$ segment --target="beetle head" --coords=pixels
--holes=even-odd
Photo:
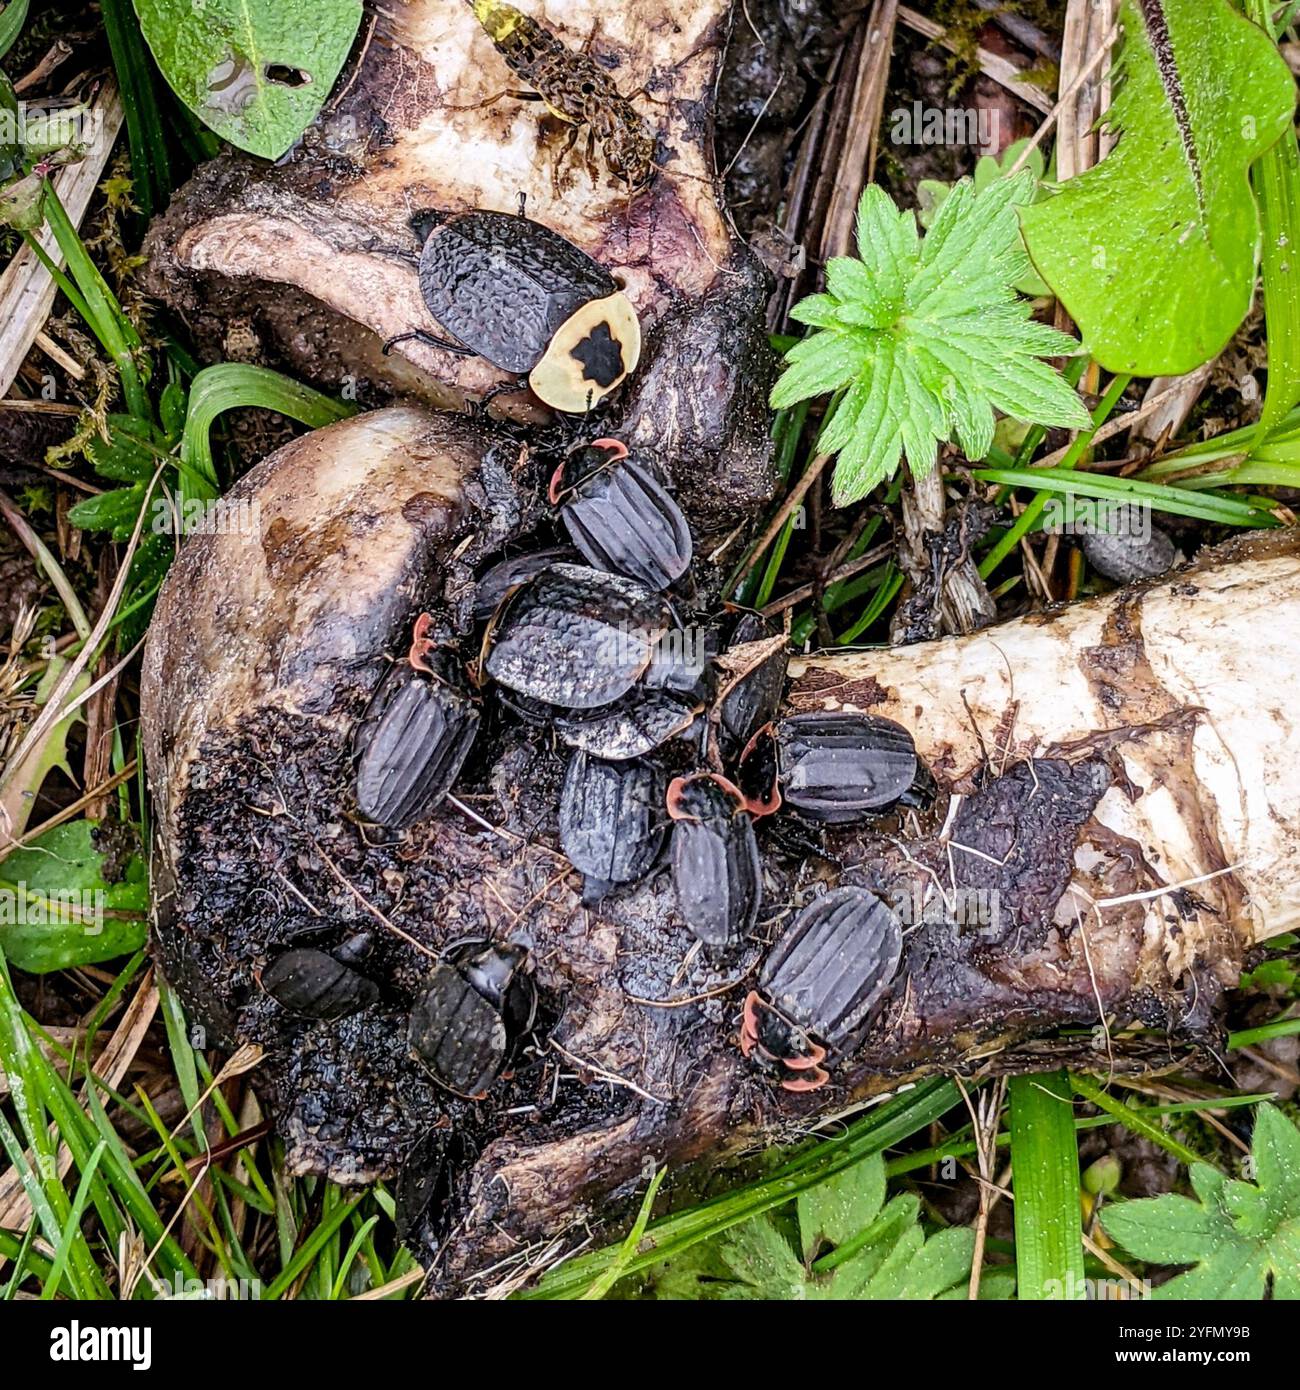
[[[797,1092],[818,1089],[829,1081],[829,1073],[823,1065],[827,1055],[826,1047],[812,1039],[806,1032],[767,1001],[756,991],[751,991],[744,1002],[739,1043],[742,1054],[761,1070],[777,1079],[784,1089]]]
[[[733,783],[719,773],[701,772],[674,778],[667,789],[666,806],[670,819],[682,821],[700,821],[720,819],[745,811],[745,797]]]
[[[409,217],[408,224],[416,235],[421,245],[425,243],[433,231],[447,220],[447,214],[435,209],[419,209]]]
[[[773,723],[769,722],[756,731],[740,754],[737,765],[737,785],[745,798],[746,808],[757,818],[773,814],[781,808],[782,800],[779,782],[778,747]]]

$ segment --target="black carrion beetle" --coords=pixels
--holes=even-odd
[[[554,473],[549,493],[575,545],[592,566],[634,578],[656,590],[667,588],[687,570],[692,556],[692,537],[686,518],[668,490],[662,469],[652,458],[641,453],[631,454],[621,440],[599,439],[572,454]]]
[[[575,868],[601,885],[633,882],[651,869],[662,847],[668,825],[663,809],[663,782],[656,768],[634,761],[618,763],[600,761],[578,751],[571,759],[563,785],[559,811],[560,845]]]
[[[536,396],[556,410],[583,413],[615,389],[638,364],[641,346],[639,319],[630,301],[606,269],[559,234],[522,215],[490,211],[473,211],[448,217],[425,216],[416,225],[428,229],[419,263],[419,282],[424,301],[438,324],[460,344],[504,371],[525,375]],[[411,335],[449,347],[429,334],[418,331]]]
[[[657,642],[669,626],[669,613],[661,598],[637,581],[579,565],[555,564],[518,590],[504,607],[485,639],[484,670],[498,682],[525,696],[568,709],[593,709],[610,704],[628,692],[649,665]]]
[[[501,1072],[534,1019],[536,991],[526,970],[527,948],[470,939],[449,946],[428,976],[411,1010],[407,1036],[413,1051],[439,1084],[456,1095],[479,1099]]]
[[[274,960],[260,975],[260,984],[278,1003],[291,1012],[305,1017],[330,1021],[359,1011],[378,1001],[380,992],[376,984],[341,961],[321,950],[307,947],[289,949]]]
[[[423,613],[416,623],[409,656],[394,665],[379,686],[354,735],[357,804],[363,818],[376,824],[400,830],[433,809],[447,794],[465,762],[478,730],[479,714],[474,702],[459,684],[459,664],[448,652],[435,649],[429,636],[430,616]]]
[[[707,945],[720,948],[731,944],[754,926],[762,899],[762,869],[752,821],[738,788],[716,773],[699,773],[674,779],[667,792],[667,809],[674,823],[672,837],[672,872],[679,909],[688,926]]]
[[[739,756],[759,729],[775,719],[779,709],[788,671],[789,645],[782,634],[769,637],[757,637],[732,646],[717,659],[721,673],[716,699],[710,715],[710,750],[716,766]]]
[[[743,1054],[778,1078],[785,1089],[797,1091],[815,1090],[829,1079],[824,1063],[832,1052],[844,1049],[865,1028],[897,972],[902,950],[902,929],[898,918],[883,901],[864,889],[847,886],[825,894],[803,910],[768,955],[760,975],[758,990],[750,993],[744,1004],[740,1042]]]
[[[918,780],[919,763],[912,737],[904,727],[881,717],[850,712],[812,713],[791,716],[776,723],[781,793],[784,804],[811,819],[831,823],[849,822],[878,811],[902,799]]]

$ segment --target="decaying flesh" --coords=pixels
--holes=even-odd
[[[767,497],[773,484],[763,398],[772,367],[756,263],[727,226],[712,166],[712,110],[730,0],[639,0],[613,7],[590,0],[529,0],[524,9],[576,55],[590,39],[587,59],[622,93],[640,92],[633,106],[642,124],[631,165],[644,161],[646,141],[657,151],[657,167],[647,183],[633,166],[635,188],[609,170],[612,127],[592,171],[564,152],[573,127],[535,103],[502,94],[519,86],[470,6],[458,0],[411,0],[381,6],[328,107],[289,160],[275,167],[234,155],[205,164],[150,231],[150,288],[194,323],[196,340],[221,342],[233,317],[247,318],[272,360],[315,382],[398,391],[452,409],[510,380],[483,359],[408,340],[383,357],[378,345],[411,330],[437,328],[420,294],[413,212],[516,211],[524,193],[528,215],[581,248],[618,279],[638,313],[648,344],[639,369],[620,389],[612,413],[629,412],[639,429],[672,444],[673,468],[687,471],[704,462],[731,476],[722,509],[733,515]],[[537,402],[519,393],[495,397],[492,409],[536,419]]]
[[[257,1077],[285,1139],[290,1167],[352,1181],[393,1173],[436,1126],[449,1124],[461,1151],[437,1276],[451,1287],[608,1208],[642,1179],[643,1163],[713,1162],[933,1070],[1022,1070],[1080,1061],[1130,1069],[1175,1062],[1190,1044],[1215,1042],[1217,997],[1235,979],[1247,945],[1295,925],[1300,846],[1300,782],[1294,775],[1294,653],[1300,643],[1300,545],[1292,534],[1251,537],[1157,583],[948,642],[799,660],[785,712],[864,710],[904,724],[942,789],[932,820],[876,829],[832,827],[826,859],[764,841],[764,908],[751,937],[720,961],[693,947],[664,869],[590,907],[555,843],[555,812],[568,751],[528,732],[491,753],[481,738],[456,797],[400,839],[367,840],[349,808],[349,731],[416,612],[438,605],[445,558],[478,522],[468,499],[488,441],[481,425],[404,408],[359,417],[303,438],[264,461],[235,491],[259,503],[261,532],[192,537],[169,573],[147,647],[142,694],[145,747],[156,809],[157,957],[215,1046],[254,1040],[267,1049]],[[792,1094],[753,1072],[737,1046],[740,1014],[763,952],[821,886],[864,886],[888,898],[910,928],[888,1004],[819,1090]],[[477,1106],[441,1091],[408,1053],[405,1020],[436,949],[466,934],[530,947],[539,999],[535,1039]],[[375,937],[364,971],[383,988],[382,1002],[334,1021],[291,1016],[256,985],[257,974],[304,928],[335,925],[340,940],[362,925]],[[1168,1035],[1138,1043],[1123,1033],[1133,1020]],[[1053,1040],[1063,1023],[1093,1028],[1092,1038]]]

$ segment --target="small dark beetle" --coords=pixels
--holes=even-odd
[[[380,992],[376,984],[326,952],[311,947],[296,947],[280,955],[261,973],[260,984],[285,1009],[308,1018],[331,1021],[359,1011],[378,1001]]]
[[[892,804],[909,791],[918,776],[918,760],[912,736],[902,726],[877,716],[845,712],[832,714],[810,713],[792,716],[776,724],[781,792],[785,804],[811,819],[832,823],[850,822]]]
[[[579,751],[570,761],[562,790],[559,814],[560,843],[571,864],[586,876],[605,884],[633,882],[648,872],[659,855],[668,827],[663,812],[663,783],[657,771],[649,765],[635,762],[613,763],[591,759]]]
[[[722,947],[733,943],[755,924],[762,899],[762,868],[753,826],[741,793],[719,774],[700,773],[674,779],[667,793],[668,814],[675,822],[672,838],[672,871],[679,908],[690,929],[708,946]]]
[[[592,566],[634,578],[656,590],[667,588],[687,570],[692,556],[692,536],[685,516],[667,489],[661,468],[649,458],[630,454],[625,444],[613,439],[600,439],[577,451],[557,469],[550,486],[550,501],[561,508],[561,517],[575,545]]]
[[[1173,566],[1177,556],[1175,545],[1169,535],[1159,527],[1151,525],[1149,516],[1142,508],[1133,505],[1097,504],[1095,521],[1083,530],[1081,545],[1088,562],[1103,576],[1117,583],[1125,584],[1158,576]]]
[[[656,646],[643,682],[647,689],[664,692],[693,705],[711,703],[716,692],[717,674],[714,662],[718,654],[718,634],[716,628],[707,624],[691,623],[685,626],[675,625],[662,635]]]
[[[818,1088],[829,1079],[824,1063],[831,1052],[843,1048],[864,1028],[897,972],[902,950],[902,930],[898,919],[885,903],[866,890],[850,887],[830,891],[804,909],[770,952],[761,971],[758,990],[749,993],[744,1005],[740,1045],[744,1055],[779,1078],[785,1090],[804,1091]]]
[[[449,343],[421,330],[401,335],[480,355],[501,370],[525,376],[538,399],[560,411],[584,413],[616,388],[637,365],[642,344],[637,312],[608,271],[577,247],[547,227],[521,215],[489,211],[474,211],[430,220],[419,264],[420,291],[431,314],[457,342]]]
[[[535,989],[525,970],[528,952],[523,946],[492,944],[476,938],[449,946],[433,969],[411,1011],[408,1028],[410,1046],[440,1085],[463,1098],[481,1098],[508,1062],[519,1041],[532,1025],[536,1003]]]
[[[357,756],[356,791],[358,806],[364,819],[394,829],[404,828],[434,808],[447,794],[465,762],[478,730],[479,713],[470,697],[458,685],[458,665],[448,652],[435,650],[429,637],[430,615],[422,614],[416,624],[410,655],[393,667],[379,686],[354,736],[354,748]]]
[[[556,564],[514,594],[488,638],[489,649],[484,664],[488,675],[519,693],[569,709],[592,709],[611,704],[630,689],[650,663],[654,646],[668,626],[669,614],[661,599],[636,581],[578,565]]]
[[[753,640],[730,648],[716,662],[722,673],[717,698],[710,717],[710,750],[716,766],[737,758],[759,729],[776,718],[784,689],[789,659],[789,646],[783,635]]]

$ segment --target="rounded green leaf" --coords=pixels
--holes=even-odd
[[[1120,12],[1124,30],[1123,75],[1108,120],[1121,136],[1111,154],[1095,167],[1065,182],[1056,193],[1019,211],[1024,237],[1035,266],[1079,325],[1085,346],[1106,370],[1145,376],[1184,374],[1218,354],[1244,318],[1253,295],[1260,220],[1248,179],[1248,167],[1290,126],[1296,87],[1271,38],[1222,0],[1126,0]]]
[[[241,149],[274,160],[289,150],[321,109],[346,60],[362,18],[361,0],[134,0],[142,31],[164,76],[182,102],[217,133]]]

